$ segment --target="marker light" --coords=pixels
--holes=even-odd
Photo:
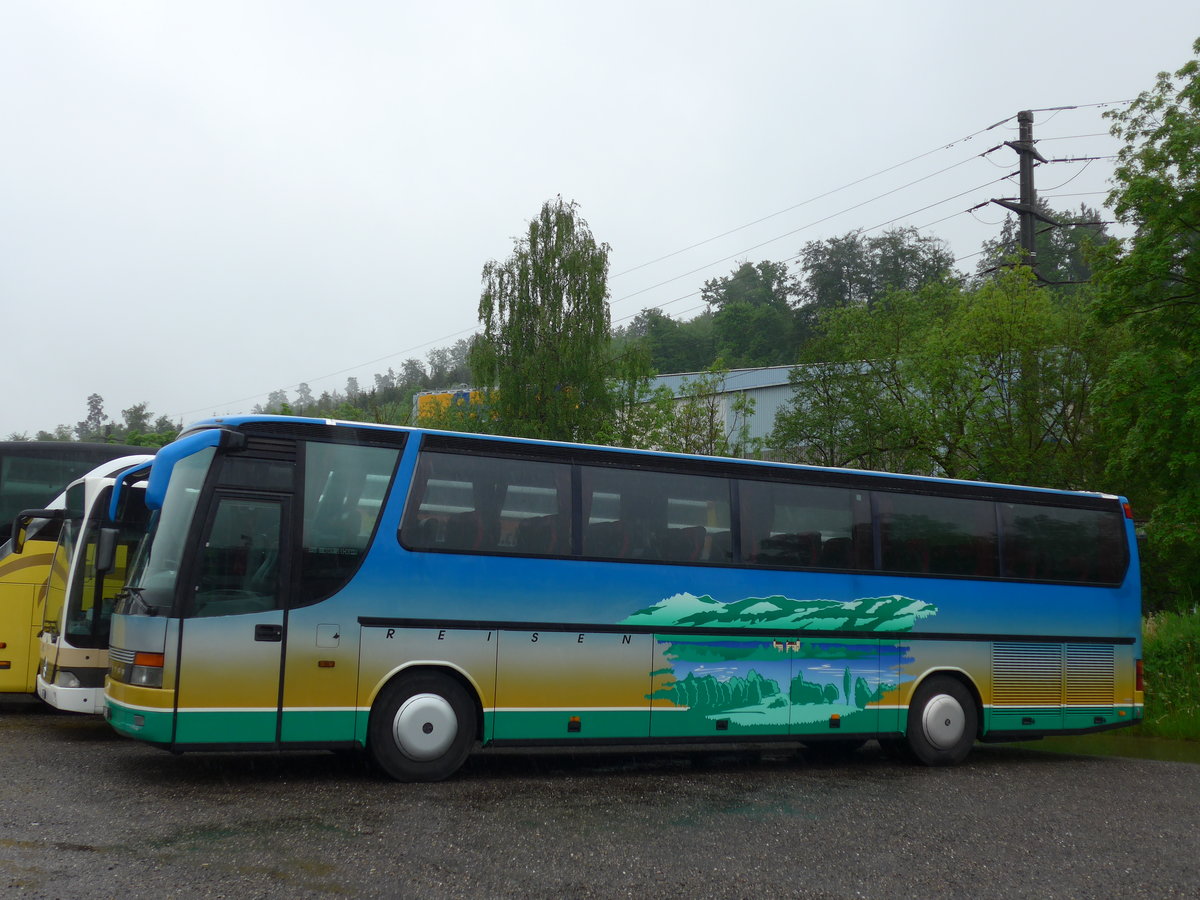
[[[128,683],[132,685],[156,688],[161,688],[163,683],[163,668],[165,660],[164,653],[136,652],[128,673]]]

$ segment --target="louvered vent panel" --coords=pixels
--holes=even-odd
[[[1062,702],[1063,660],[1061,645],[1014,643],[994,643],[992,653],[993,679],[993,705],[1007,705],[1028,706],[1043,705],[1057,705]]]
[[[1066,703],[1071,706],[1094,707],[1112,707],[1115,702],[1115,650],[1114,646],[1074,644],[1068,644],[1066,648],[1067,674],[1066,685]]]

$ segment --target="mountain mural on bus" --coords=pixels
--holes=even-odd
[[[630,615],[620,624],[657,626],[754,628],[771,627],[807,630],[835,630],[883,632],[912,631],[916,621],[936,614],[937,606],[900,595],[858,599],[846,602],[825,599],[797,600],[780,596],[761,598],[754,597],[732,602],[720,602],[707,595],[698,597],[689,593],[680,593]]]
[[[879,705],[905,679],[904,667],[914,661],[906,648],[890,640],[819,638],[795,638],[796,630],[871,632],[883,636],[911,632],[916,622],[935,615],[938,609],[931,603],[899,595],[856,599],[846,602],[823,599],[798,600],[781,596],[755,597],[724,603],[709,596],[680,593],[630,615],[622,623],[663,629],[656,637],[656,668],[651,674],[654,688],[648,698],[678,709],[670,721],[681,733],[698,731],[696,720],[721,721],[730,734],[774,731],[823,732],[834,726],[847,732],[877,730]],[[740,628],[768,629],[778,627],[787,637],[734,637]],[[697,627],[729,628],[732,635],[707,637],[688,631]]]

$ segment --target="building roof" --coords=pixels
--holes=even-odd
[[[795,366],[777,366],[770,367],[735,369],[730,370],[725,374],[719,388],[720,393],[730,393],[768,387],[780,387],[789,385],[789,374]],[[666,374],[655,376],[651,381],[651,388],[666,386],[677,396],[681,394],[685,383],[693,383],[709,374],[704,372]]]

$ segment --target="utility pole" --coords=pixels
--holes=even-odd
[[[1029,109],[1018,112],[1019,136],[1018,141],[1007,141],[1003,143],[1018,153],[1020,162],[1019,171],[1020,198],[995,199],[991,201],[1018,214],[1020,230],[1020,242],[1024,262],[1036,271],[1035,218],[1054,226],[1061,224],[1042,214],[1037,207],[1037,198],[1034,182],[1034,161],[1048,162],[1035,147],[1033,137],[1033,113]]]

